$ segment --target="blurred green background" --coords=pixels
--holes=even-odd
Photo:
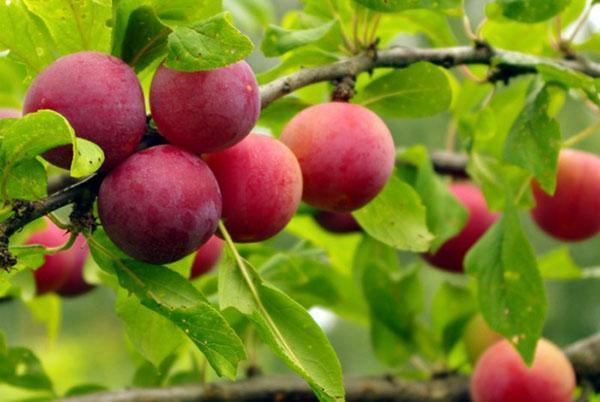
[[[82,383],[98,383],[113,389],[130,385],[136,367],[121,324],[114,311],[115,296],[110,289],[100,288],[80,298],[62,301],[62,317],[57,337],[49,337],[46,325],[32,317],[31,311],[21,302],[16,301],[0,303],[0,330],[5,333],[8,345],[21,345],[33,349],[41,359],[45,368],[57,386],[59,392]],[[569,282],[548,282],[549,312],[544,335],[562,346],[600,330],[600,280],[589,279]],[[326,312],[320,311],[314,314],[326,329],[340,358],[345,372],[352,374],[378,373],[387,370],[375,360],[370,345],[368,329],[352,323],[336,319]],[[411,120],[388,120],[389,125],[400,147],[424,142],[430,149],[444,148],[449,115],[442,115],[434,118]],[[590,125],[594,119],[593,113],[578,102],[567,100],[559,116],[565,138]],[[600,235],[590,240],[570,246],[572,257],[583,267],[600,266]],[[429,302],[437,287],[444,281],[463,282],[464,278],[427,268],[421,271]],[[561,245],[540,232],[530,220],[528,214],[523,213],[527,232],[539,254]],[[257,51],[249,59],[256,72],[261,72],[276,64],[276,60],[267,60]],[[288,10],[298,6],[293,0],[273,0],[273,18],[278,19]],[[577,146],[600,154],[600,132]],[[282,370],[281,365],[265,350],[261,363],[266,371]],[[469,13],[474,21],[482,19],[482,1],[472,1],[468,3]],[[0,397],[2,401],[24,395],[18,391],[0,386]],[[239,15],[237,20],[253,38],[256,43],[260,43],[260,33],[253,32]],[[427,45],[424,39],[418,36],[403,38],[406,42]],[[49,299],[40,303],[53,303]]]

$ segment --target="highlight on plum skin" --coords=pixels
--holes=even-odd
[[[163,65],[159,67],[152,81],[150,93],[150,102],[153,118],[160,133],[171,143],[197,154],[219,151],[235,145],[248,135],[257,121],[261,108],[259,90],[255,75],[248,63],[241,61],[228,66],[208,71],[186,72],[171,69]]]
[[[369,203],[384,187],[393,170],[395,158],[395,149],[391,133],[381,118],[371,111],[360,105],[338,102],[330,102],[309,107],[295,116],[283,130],[281,140],[294,152],[301,166],[304,183],[303,201],[317,209],[339,212],[347,212],[355,210]]]
[[[472,183],[466,182],[458,182],[450,184],[449,188],[454,195],[463,205],[468,210],[469,216],[465,226],[458,234],[444,243],[434,254],[428,253],[424,254],[424,258],[433,266],[447,271],[460,273],[464,272],[464,259],[467,253],[470,249],[498,219],[499,215],[490,211],[487,206],[485,199],[480,189]]]
[[[224,151],[208,154],[204,157],[218,181],[223,196],[223,222],[232,239],[237,242],[257,242],[274,236],[284,228],[298,209],[302,193],[302,175],[299,164],[294,155],[284,144],[273,138],[257,134],[251,134],[240,143]]]
[[[553,195],[547,195],[535,180],[532,185],[536,206],[531,212],[533,219],[544,232],[558,239],[565,241],[579,241],[587,239],[600,232],[600,181],[600,158],[593,154],[582,151],[566,149],[559,154],[556,191]]]
[[[53,110],[64,116],[73,127],[77,136],[90,140],[102,148],[105,154],[105,160],[102,169],[109,170],[125,159],[136,150],[145,131],[146,123],[145,103],[140,82],[131,68],[120,59],[100,52],[85,51],[61,57],[50,65],[35,78],[27,92],[22,112],[26,114],[45,109]],[[72,148],[68,145],[46,152],[43,157],[54,165],[68,169],[72,159]]]
[[[324,229],[333,233],[345,233],[360,232],[363,230],[351,213],[347,212],[318,211],[314,216],[315,221]]]
[[[222,255],[224,247],[224,241],[216,236],[212,236],[208,241],[198,249],[191,269],[190,279],[194,279],[211,271],[216,266]]]
[[[92,288],[83,278],[83,270],[86,259],[89,254],[89,248],[85,240],[82,235],[78,235],[73,245],[67,250],[53,254],[49,254],[44,257],[44,264],[34,271],[34,277],[36,284],[36,290],[38,295],[54,292],[63,295],[67,294],[72,295],[78,295],[86,292]],[[50,248],[63,246],[69,240],[70,236],[68,232],[61,229],[49,220],[45,219],[47,227],[33,234],[27,239],[26,244],[29,245],[39,244]]]
[[[476,366],[471,379],[471,395],[474,402],[501,402],[516,401],[539,402],[572,402],[576,383],[574,370],[564,353],[555,345],[542,338],[538,343],[532,367],[528,368],[512,345],[504,339],[488,349],[481,357]]]
[[[11,108],[0,108],[0,119],[11,118],[18,118],[22,117],[22,114],[20,110]]]
[[[109,238],[128,255],[141,261],[154,264],[162,264],[176,261],[193,252],[210,238],[216,230],[221,213],[222,204],[221,195],[216,179],[206,164],[199,157],[172,145],[159,145],[134,154],[107,175],[100,188],[98,199],[98,208],[100,220]]]

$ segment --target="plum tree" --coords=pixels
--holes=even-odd
[[[218,236],[212,236],[208,241],[198,249],[191,269],[190,279],[196,278],[212,270],[219,260],[223,252],[224,242]]]
[[[82,235],[78,235],[72,247],[67,250],[45,256],[43,265],[34,271],[34,276],[37,294],[44,294],[50,292],[56,292],[60,294],[71,289],[73,283],[77,281],[83,285],[78,286],[80,290],[85,283],[82,276],[82,272],[85,261],[89,253],[89,249]],[[64,245],[68,240],[71,235],[48,220],[46,220],[47,226],[42,230],[38,231],[30,236],[25,243],[29,245],[38,244],[47,247],[58,247]]]
[[[532,182],[533,191],[536,201],[536,206],[531,212],[532,217],[545,232],[556,238],[567,241],[574,241],[583,240],[593,236],[600,231],[600,196],[600,158],[588,152],[567,149],[562,151],[559,156],[556,191],[553,195],[549,195],[544,192],[536,181]]]
[[[20,110],[9,108],[0,108],[0,119],[9,118],[20,118],[22,114]]]
[[[476,314],[468,323],[465,329],[464,336],[463,338],[467,355],[472,364],[475,364],[483,353],[490,347],[504,338],[498,333],[492,330],[486,322],[481,314]]]
[[[511,344],[505,340],[498,342],[484,353],[477,364],[471,380],[471,394],[474,402],[502,402],[513,401],[542,402],[571,402],[575,386],[575,375],[572,366],[562,351],[549,341],[543,339],[538,342],[532,367],[528,368]]]
[[[202,153],[219,151],[238,143],[249,134],[256,122],[260,111],[260,101],[257,81],[251,68],[244,60],[234,64],[210,71],[186,72],[171,69],[163,65],[157,71],[152,81],[150,93],[150,104],[153,117],[160,132],[169,142],[194,153]]]
[[[468,182],[458,182],[450,184],[450,189],[455,196],[463,205],[468,211],[469,215],[467,223],[458,234],[444,243],[434,254],[428,253],[424,255],[425,259],[434,266],[452,272],[464,272],[463,261],[465,256],[470,249],[498,218],[498,214],[492,213],[488,208],[484,197],[479,188]]]
[[[358,223],[350,212],[341,212],[319,211],[314,216],[314,218],[319,225],[326,230],[335,233],[344,233],[359,232],[362,230]]]
[[[136,153],[123,162],[106,177],[101,185],[98,200],[99,217],[109,238],[128,255],[145,262],[157,264],[173,262],[196,250],[200,245],[206,242],[215,231],[221,214],[222,203],[219,188],[214,176],[206,164],[198,157],[172,145],[159,145]]]
[[[299,164],[294,155],[284,144],[277,140],[263,135],[251,134],[240,143],[223,151],[206,155],[205,159],[218,181],[223,196],[223,222],[233,240],[240,242],[254,242],[269,238],[281,231],[294,215],[299,205],[302,193],[302,175]]]
[[[24,115],[43,109],[53,110],[65,116],[74,129],[77,136],[90,140],[102,148],[105,154],[104,170],[111,169],[135,151],[144,133],[146,124],[145,106],[141,86],[135,74],[123,61],[107,54],[86,51],[65,56],[55,61],[34,79],[26,95],[23,108]],[[69,168],[72,157],[72,148],[65,146],[47,152],[43,155],[49,162],[63,168]]]
[[[347,212],[360,208],[369,202],[381,191],[391,174],[394,165],[395,155],[394,143],[389,130],[383,121],[374,113],[360,105],[338,102],[332,102],[309,107],[294,117],[283,130],[281,139],[294,153],[300,162],[304,183],[303,200],[311,206],[328,211]]]

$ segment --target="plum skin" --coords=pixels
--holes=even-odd
[[[471,395],[474,402],[506,402],[510,401],[545,402],[571,402],[575,385],[575,375],[572,366],[562,351],[549,341],[542,339],[538,343],[532,368],[528,368],[514,348],[508,341],[504,340],[497,343],[488,349],[481,357],[471,378]]]
[[[468,210],[469,216],[466,224],[458,234],[444,243],[434,254],[427,253],[423,256],[429,263],[435,267],[451,272],[459,273],[464,272],[464,268],[463,264],[465,256],[469,250],[494,223],[498,219],[499,215],[491,212],[488,208],[484,197],[479,188],[472,184],[467,182],[459,182],[450,184],[449,188],[454,195],[463,205]]]
[[[45,109],[53,110],[63,115],[74,129],[77,136],[92,141],[102,148],[105,154],[105,160],[102,169],[108,171],[135,151],[145,131],[146,123],[145,103],[140,82],[131,68],[118,58],[98,52],[84,51],[62,57],[51,64],[35,78],[27,92],[22,112],[26,114]],[[50,163],[66,169],[70,167],[72,156],[72,147],[64,146],[49,151],[43,155]]]
[[[501,335],[491,329],[481,314],[476,314],[467,324],[463,338],[467,355],[472,364],[476,363],[484,352],[490,347],[504,338]]]
[[[171,69],[163,65],[159,67],[152,81],[150,93],[150,104],[153,118],[160,133],[172,144],[182,147],[190,152],[198,154],[223,150],[238,143],[250,133],[258,118],[260,111],[260,101],[258,84],[251,68],[244,60],[228,66],[209,71],[185,72]]]
[[[559,154],[556,191],[552,196],[545,193],[535,180],[532,185],[536,206],[531,212],[533,219],[547,234],[564,241],[579,241],[592,237],[600,231],[600,196],[600,158],[593,154],[581,151],[565,149]]]
[[[223,252],[224,244],[223,240],[216,236],[212,236],[208,241],[198,249],[191,270],[190,279],[194,279],[211,271],[215,267]]]
[[[362,229],[351,213],[346,212],[340,213],[341,212],[319,211],[314,216],[315,221],[324,229],[333,233],[344,233],[361,232]]]
[[[214,176],[206,164],[198,157],[172,145],[158,145],[134,154],[108,174],[101,185],[98,198],[98,208],[100,220],[109,238],[128,255],[141,261],[154,264],[162,264],[176,261],[191,253],[208,240],[215,231],[221,214],[222,203],[219,188]]]
[[[299,164],[294,155],[284,144],[277,140],[263,135],[251,134],[240,143],[223,151],[206,155],[205,160],[215,175],[221,190],[223,201],[223,223],[234,241],[241,242],[254,242],[267,239],[279,233],[291,219],[298,208],[302,193],[302,175]]]
[[[300,164],[304,182],[303,200],[308,204],[319,209],[338,212],[347,212],[355,210],[367,204],[381,191],[392,173],[395,159],[395,150],[391,133],[383,121],[373,112],[359,105],[339,102],[330,102],[309,107],[298,114],[284,128],[281,139],[295,154]]]
[[[36,290],[38,295],[45,294],[51,292],[56,292],[60,294],[69,293],[73,295],[81,294],[91,289],[90,285],[86,284],[83,278],[83,268],[87,257],[89,253],[89,248],[82,235],[78,235],[72,247],[67,250],[58,253],[45,256],[43,265],[34,271],[34,277],[36,284]],[[69,240],[70,234],[46,219],[47,226],[42,230],[36,232],[27,239],[26,244],[30,245],[37,244],[47,247],[58,247],[63,245]],[[70,290],[75,288],[73,284],[78,284],[77,292],[71,292]]]

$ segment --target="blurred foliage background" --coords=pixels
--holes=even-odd
[[[120,321],[115,314],[115,298],[112,290],[100,288],[80,298],[58,302],[54,296],[47,296],[33,301],[29,308],[21,302],[7,301],[0,304],[0,330],[5,333],[8,345],[23,345],[35,351],[60,392],[80,383],[97,383],[110,388],[119,388],[131,384],[139,359],[128,344]],[[567,282],[547,282],[549,301],[549,312],[544,335],[562,346],[600,330],[600,280],[587,279]],[[354,375],[380,373],[386,370],[375,358],[371,350],[368,329],[356,323],[340,320],[327,311],[315,310],[314,315],[327,331],[340,358],[345,373]],[[431,118],[387,120],[399,147],[422,143],[430,149],[444,149],[450,117],[448,113]],[[233,11],[239,27],[251,36],[256,44],[260,44],[262,27],[256,24],[256,19],[245,12],[253,7],[240,7],[240,3],[260,6],[260,22],[265,23],[278,21],[286,12],[298,6],[295,0],[225,0],[225,5]],[[567,100],[559,115],[564,138],[580,131],[593,122],[593,114],[580,102]],[[20,80],[21,72],[5,64],[0,57],[0,106],[17,106],[23,89]],[[582,267],[600,266],[600,235],[588,241],[570,246],[572,257]],[[426,267],[420,271],[426,291],[428,305],[439,285],[445,281],[464,283],[465,277],[445,273]],[[528,235],[539,255],[560,245],[536,228],[527,214],[523,215]],[[266,372],[286,371],[266,349],[258,351],[261,368]],[[277,60],[264,58],[258,47],[249,60],[256,72],[265,71],[277,64]],[[483,18],[483,0],[466,1],[466,6],[474,26]],[[400,35],[397,42],[403,44],[430,46],[424,35]],[[600,132],[577,145],[582,148],[600,154]],[[0,399],[4,401],[24,395],[18,391],[0,386]],[[453,30],[459,41],[464,42],[461,21],[455,17],[452,21]],[[594,29],[594,23],[600,24],[600,18],[592,17],[590,29]],[[340,242],[340,254],[344,252]]]

